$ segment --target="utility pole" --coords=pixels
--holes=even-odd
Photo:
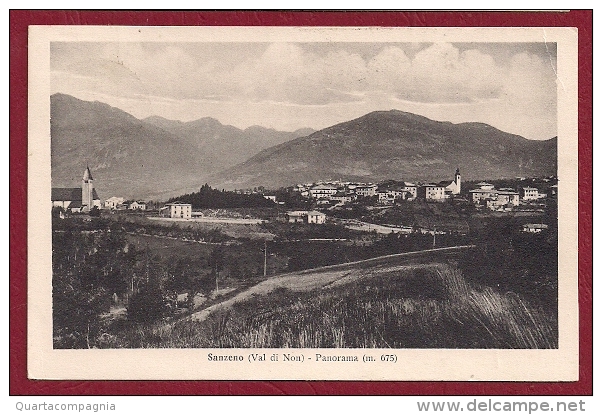
[[[266,277],[267,275],[267,240],[264,240],[264,267],[263,276]]]

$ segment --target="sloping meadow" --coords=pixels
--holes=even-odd
[[[467,282],[458,269],[446,264],[404,266],[387,270],[369,269],[358,272],[354,278],[347,278],[314,290],[294,291],[287,288],[279,288],[264,295],[256,295],[225,308],[216,310],[203,321],[193,321],[186,319],[171,323],[160,323],[126,332],[103,347],[216,348],[496,348],[502,349],[558,348],[557,313],[533,307],[517,294],[512,292],[503,293],[488,287],[477,288]]]

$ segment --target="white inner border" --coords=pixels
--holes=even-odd
[[[29,26],[28,145],[28,319],[27,331],[28,353],[28,376],[33,379],[180,380],[393,380],[478,381],[578,381],[578,195],[577,28],[385,28],[297,27],[136,27],[112,26]],[[56,350],[52,349],[51,230],[50,204],[51,182],[50,151],[50,45],[52,41],[143,42],[344,42],[557,42],[558,91],[559,263],[559,349],[553,350],[357,349],[340,349],[341,354],[357,354],[360,363],[319,362],[291,363],[208,362],[207,353],[236,354],[287,352],[283,349],[156,349],[100,350]],[[367,352],[375,356],[394,353],[399,357],[396,364],[380,362],[365,365],[360,358]],[[321,349],[290,349],[288,352],[310,356]],[[325,349],[322,354],[334,354],[335,349]]]

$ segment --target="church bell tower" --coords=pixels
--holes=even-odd
[[[459,168],[457,168],[455,174],[454,181],[456,184],[456,190],[455,194],[459,194],[461,191],[461,177],[460,173]]]
[[[94,201],[93,194],[94,190],[93,183],[93,178],[90,170],[88,166],[84,172],[82,180],[82,203],[84,211],[89,211],[92,209]]]

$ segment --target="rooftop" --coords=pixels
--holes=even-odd
[[[288,214],[286,215],[291,216],[303,216],[308,215],[309,212],[307,211],[290,211],[286,213]]]
[[[308,214],[306,215],[311,216],[327,216],[323,213],[318,211],[313,210],[306,213]]]
[[[164,206],[191,206],[191,204],[190,203],[186,203],[179,201],[173,201],[175,202],[168,203]]]
[[[75,188],[51,188],[51,201],[77,201],[82,202],[82,187],[77,187]],[[96,189],[93,189],[93,200],[99,200],[98,193],[97,195]]]

